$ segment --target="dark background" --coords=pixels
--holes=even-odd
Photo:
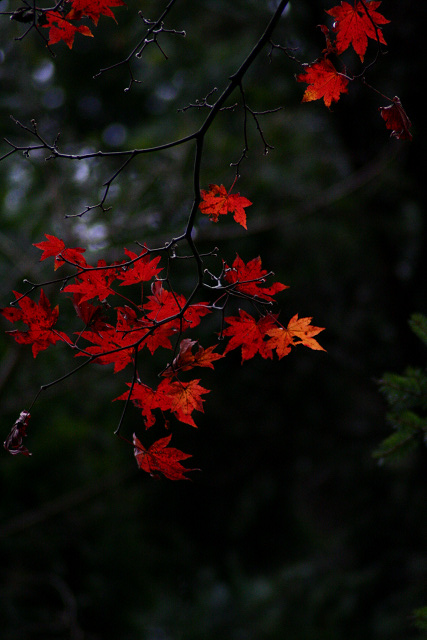
[[[202,384],[211,390],[197,431],[180,424],[174,430],[177,445],[194,454],[192,482],[157,481],[137,470],[130,448],[113,436],[122,407],[110,401],[122,392],[129,373],[113,376],[109,367],[88,369],[45,392],[34,407],[27,441],[33,457],[1,455],[1,542],[0,621],[2,639],[239,640],[400,640],[421,637],[412,624],[413,610],[427,604],[426,453],[422,447],[394,467],[378,464],[371,454],[388,432],[386,406],[376,384],[382,373],[425,364],[425,353],[406,323],[413,312],[427,312],[425,281],[425,108],[421,95],[426,63],[424,26],[427,16],[425,3],[383,1],[380,10],[392,22],[383,29],[388,46],[366,78],[386,96],[398,95],[413,123],[413,143],[391,139],[377,110],[388,102],[356,81],[330,112],[320,101],[300,104],[305,85],[294,82],[300,66],[279,51],[262,53],[244,81],[247,102],[253,110],[284,108],[261,119],[265,137],[274,147],[266,157],[254,123],[249,121],[249,153],[236,188],[255,203],[248,211],[248,233],[227,219],[215,226],[199,219],[196,239],[202,252],[217,246],[229,263],[237,252],[246,261],[258,255],[290,289],[279,295],[282,317],[313,316],[313,324],[327,328],[318,338],[328,353],[299,349],[281,361],[251,360],[242,367],[237,350],[202,376]],[[93,39],[77,36],[72,52],[59,43],[53,59],[35,32],[15,42],[23,28],[1,15],[0,134],[16,142],[27,140],[8,115],[28,124],[32,117],[49,140],[59,132],[63,150],[135,148],[159,144],[193,132],[208,114],[202,110],[177,111],[217,88],[221,90],[262,33],[274,3],[254,1],[180,1],[165,25],[188,34],[161,37],[168,60],[152,45],[131,66],[141,83],[124,92],[130,78],[125,65],[92,80],[99,69],[122,59],[145,30],[136,11],[157,19],[161,9],[156,1],[114,9],[119,25],[102,16]],[[41,281],[53,276],[32,244],[52,232],[70,246],[89,246],[88,260],[119,257],[136,240],[157,246],[182,230],[191,204],[193,147],[182,147],[136,160],[110,190],[112,210],[64,220],[99,200],[103,182],[119,167],[112,161],[48,161],[34,153],[29,161],[16,153],[1,164],[0,290],[3,307],[12,300],[11,290],[23,291],[22,278]],[[1,336],[0,405],[3,440],[40,385],[60,377],[74,365],[59,345],[36,358],[5,335]],[[243,145],[241,108],[222,112],[207,137],[200,184],[231,184]],[[294,48],[297,59],[312,62],[325,44],[317,24],[331,22],[324,12],[332,2],[293,2],[272,40]],[[176,274],[176,288],[191,288],[191,271]],[[142,427],[137,410],[127,417],[126,432]],[[203,345],[213,344],[213,323],[199,336]],[[344,58],[355,73],[362,67],[351,51]],[[155,375],[162,361],[146,361],[147,375]],[[376,46],[371,42],[367,57],[375,58]],[[2,1],[1,11],[16,7]]]

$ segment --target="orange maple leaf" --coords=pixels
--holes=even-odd
[[[365,6],[359,1],[353,4],[343,1],[340,4],[325,12],[335,18],[333,30],[337,33],[336,42],[336,54],[341,55],[351,44],[363,63],[368,43],[368,37],[377,41],[385,45],[386,43],[379,24],[386,24],[390,22],[383,15],[376,11],[382,1],[365,2]]]
[[[167,447],[173,435],[170,435],[154,442],[147,450],[142,444],[137,437],[133,433],[134,454],[139,468],[149,473],[156,478],[159,472],[171,480],[189,480],[184,474],[197,469],[187,469],[179,462],[192,456],[172,447]]]
[[[287,328],[280,326],[276,326],[265,331],[270,338],[267,343],[268,348],[275,349],[279,359],[290,353],[291,346],[302,344],[314,350],[326,350],[313,337],[325,329],[324,328],[312,326],[311,323],[312,317],[298,318],[298,313],[291,318],[288,324]]]
[[[101,14],[112,18],[117,22],[115,17],[110,8],[111,7],[125,6],[125,2],[122,0],[72,0],[72,9],[68,15],[69,19],[79,19],[83,16],[87,16],[97,25]]]
[[[323,98],[325,105],[329,108],[332,102],[340,99],[341,93],[347,93],[349,79],[337,71],[332,63],[329,59],[325,58],[312,63],[303,65],[305,68],[304,72],[296,76],[297,82],[304,82],[309,85],[303,94],[302,102],[306,102]]]
[[[45,15],[48,23],[42,26],[50,29],[49,36],[48,45],[53,45],[63,40],[70,49],[72,48],[74,41],[75,34],[79,33],[83,35],[93,37],[93,35],[88,27],[84,25],[76,26],[70,21],[76,18],[74,18],[71,12],[64,17],[58,11],[48,11]]]
[[[219,215],[225,215],[230,212],[233,213],[234,220],[247,229],[246,222],[246,213],[244,209],[252,204],[252,202],[238,193],[232,194],[226,190],[223,185],[219,186],[214,184],[209,184],[209,191],[201,190],[201,194],[202,200],[199,206],[202,213],[210,216],[211,222],[218,222]]]
[[[392,130],[391,136],[393,136],[399,139],[403,139],[412,140],[412,135],[409,130],[411,126],[411,122],[402,106],[399,98],[396,95],[393,99],[393,104],[386,107],[380,107],[379,109],[381,116],[384,120],[387,128]]]

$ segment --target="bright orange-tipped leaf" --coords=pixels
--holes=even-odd
[[[325,105],[329,108],[333,101],[337,102],[340,98],[341,94],[348,92],[348,79],[337,71],[332,63],[327,57],[311,64],[304,64],[304,72],[296,76],[297,82],[304,82],[309,85],[303,95],[302,102],[307,102],[323,98]]]
[[[270,338],[267,344],[271,349],[275,349],[277,354],[280,359],[290,352],[291,346],[295,346],[301,344],[315,350],[325,350],[317,341],[314,337],[324,330],[324,328],[312,326],[310,317],[298,318],[298,313],[291,318],[288,324],[287,328],[280,326],[276,326],[267,330],[267,334]]]
[[[209,191],[201,190],[201,194],[202,200],[199,206],[202,213],[210,216],[211,222],[218,222],[219,215],[225,215],[230,212],[233,213],[234,220],[247,229],[245,208],[253,204],[252,202],[239,194],[232,194],[228,192],[223,185],[219,186],[214,184],[209,184]]]

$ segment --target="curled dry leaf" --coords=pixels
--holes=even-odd
[[[23,443],[23,438],[27,435],[26,430],[30,417],[30,413],[24,409],[20,414],[4,443],[4,448],[12,455],[22,454],[26,456],[32,455]]]

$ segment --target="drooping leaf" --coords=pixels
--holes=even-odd
[[[393,99],[393,104],[386,107],[380,107],[379,109],[381,116],[384,120],[387,128],[392,131],[391,136],[404,140],[412,140],[412,135],[409,130],[411,126],[411,122],[402,106],[400,99],[396,95]]]
[[[297,82],[304,82],[309,85],[303,94],[302,102],[307,102],[323,98],[325,105],[329,108],[333,101],[337,102],[340,98],[341,94],[348,92],[348,84],[349,80],[342,74],[337,71],[331,61],[327,57],[310,64],[303,64],[304,72],[296,76]]]
[[[343,1],[340,4],[325,12],[336,18],[333,29],[336,34],[336,54],[341,55],[351,44],[362,62],[368,46],[368,38],[378,41],[383,44],[386,44],[380,25],[386,24],[391,22],[376,10],[380,6],[381,1],[365,2],[366,10],[361,1],[354,2],[353,4]]]
[[[218,222],[219,215],[225,215],[230,212],[233,213],[234,220],[247,229],[245,208],[253,203],[239,194],[232,194],[228,192],[223,185],[209,184],[209,191],[201,190],[201,194],[202,200],[199,206],[202,213],[210,216],[211,222]]]
[[[236,257],[231,267],[226,264],[224,266],[224,275],[226,282],[235,284],[235,290],[249,296],[255,296],[263,300],[272,301],[275,294],[287,288],[284,284],[277,282],[268,287],[265,284],[266,277],[270,275],[268,271],[262,268],[261,258],[259,256],[245,264],[237,253]]]
[[[66,334],[53,328],[57,321],[59,312],[58,305],[52,310],[50,302],[41,288],[39,303],[36,303],[27,296],[21,297],[21,293],[13,292],[18,301],[19,309],[15,307],[3,308],[0,312],[3,315],[11,322],[21,321],[29,326],[27,331],[13,330],[8,332],[14,337],[15,341],[21,344],[31,344],[33,356],[36,357],[39,352],[48,348],[49,345],[61,341],[71,344],[73,344]]]
[[[155,477],[160,473],[170,480],[189,480],[185,475],[187,472],[196,470],[185,468],[180,462],[192,456],[172,447],[167,447],[173,435],[170,435],[154,442],[147,450],[142,444],[135,434],[133,435],[134,453],[138,467]]]
[[[73,46],[75,34],[79,33],[85,36],[93,37],[93,35],[88,27],[84,25],[77,26],[71,22],[75,19],[71,12],[64,17],[58,11],[47,11],[45,15],[47,23],[42,26],[50,29],[49,36],[48,45],[54,45],[62,40],[71,50]]]
[[[30,413],[24,409],[20,414],[4,443],[4,448],[12,455],[22,454],[26,456],[32,455],[23,443],[23,438],[27,436],[26,431],[30,417]]]

